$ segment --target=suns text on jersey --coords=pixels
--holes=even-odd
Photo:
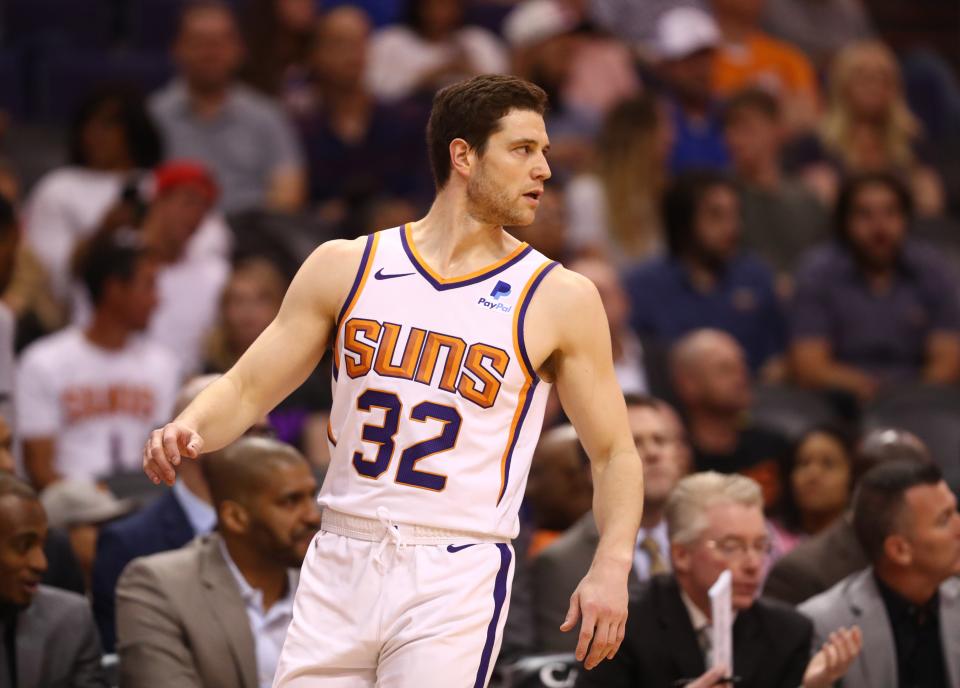
[[[494,405],[511,360],[510,355],[501,348],[479,342],[468,344],[460,337],[413,327],[409,329],[399,362],[395,360],[403,326],[398,324],[352,317],[344,326],[344,364],[346,372],[352,379],[367,375],[372,371],[384,377],[410,380],[460,396],[483,408],[489,408]],[[444,354],[442,368],[438,368],[442,352]]]

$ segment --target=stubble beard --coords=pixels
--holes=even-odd
[[[533,220],[532,214],[529,216],[512,201],[504,189],[498,186],[485,171],[481,168],[476,175],[472,176],[467,185],[466,191],[469,212],[480,221],[488,224],[504,226],[522,226],[530,224]]]

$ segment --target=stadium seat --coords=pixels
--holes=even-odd
[[[754,390],[754,397],[750,413],[752,421],[758,426],[776,431],[792,440],[796,440],[812,426],[833,422],[837,420],[833,407],[826,398],[814,392],[794,387],[778,385],[758,385]]]
[[[867,430],[883,427],[898,427],[914,433],[927,444],[933,457],[940,466],[949,485],[955,490],[960,489],[960,388],[945,386],[931,386],[927,385],[899,389],[883,396],[865,410],[864,425]]]
[[[64,53],[59,51],[46,54],[40,63],[39,71],[38,116],[45,121],[62,122],[69,120],[81,102],[97,88],[106,84],[122,84],[136,86],[146,94],[164,84],[172,76],[172,64],[167,56],[156,54],[128,53]]]
[[[0,5],[0,24],[3,28],[3,37],[5,45],[20,45],[27,41],[61,44],[65,47],[78,47],[106,50],[115,38],[116,24],[114,10],[115,3],[109,0],[5,0]]]

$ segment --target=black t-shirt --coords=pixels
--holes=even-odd
[[[947,688],[947,681],[940,633],[939,612],[939,595],[935,596],[924,605],[914,605],[874,576],[886,609],[895,641],[898,675],[898,687],[903,688]]]
[[[694,445],[694,460],[697,471],[714,471],[722,473],[738,473],[756,480],[763,490],[765,510],[768,512],[778,504],[785,488],[783,484],[783,466],[786,461],[791,446],[785,437],[775,432],[763,428],[747,427],[741,431],[737,444],[733,451],[724,454],[706,453]]]

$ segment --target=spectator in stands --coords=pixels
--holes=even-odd
[[[784,465],[784,490],[778,513],[772,521],[773,555],[777,559],[788,553],[803,539],[824,531],[845,513],[853,488],[853,444],[847,433],[838,427],[823,425],[807,430],[795,445],[788,463]]]
[[[69,132],[69,164],[48,173],[37,182],[26,203],[24,219],[25,241],[45,269],[47,281],[55,299],[65,305],[69,303],[72,281],[71,262],[77,245],[92,236],[105,224],[111,227],[136,225],[141,218],[143,204],[140,178],[150,181],[148,172],[160,162],[163,152],[160,136],[140,96],[127,90],[105,89],[92,95],[79,109]],[[230,234],[221,218],[215,215],[208,218],[190,245],[191,253],[227,253]]]
[[[6,421],[8,428],[13,426],[14,364],[15,320],[14,314],[0,297],[0,420]],[[0,296],[1,298],[12,280],[20,239],[20,230],[15,210],[7,198],[0,194]]]
[[[225,373],[239,358],[276,316],[287,288],[287,280],[274,264],[264,258],[248,258],[237,264],[227,283],[221,299],[219,325],[213,332],[208,344],[208,354],[204,369],[210,373]],[[325,359],[298,389],[280,403],[269,415],[270,423],[276,431],[278,439],[298,446],[315,466],[325,468],[329,462],[327,427],[331,402],[330,389],[330,363]]]
[[[41,577],[48,566],[43,547],[47,531],[46,514],[33,489],[12,475],[0,475],[0,625],[3,631],[3,643],[0,652],[0,684],[7,686],[62,686],[66,688],[107,688],[108,684],[102,669],[100,645],[87,601],[81,595],[40,585]]]
[[[640,583],[654,575],[669,571],[669,541],[663,512],[667,498],[684,471],[678,450],[679,444],[672,435],[657,400],[647,397],[626,396],[628,419],[643,466],[644,478],[644,514],[637,540],[630,590],[637,592]],[[560,630],[572,594],[592,563],[599,536],[592,511],[588,511],[574,525],[537,556],[532,567],[534,611],[537,650],[541,652],[573,652],[578,642],[577,635]]]
[[[622,101],[609,112],[597,140],[595,170],[573,177],[565,191],[570,219],[570,241],[575,252],[602,256],[620,265],[646,258],[662,247],[661,199],[666,183],[666,165],[673,143],[671,123],[661,104],[649,95]]]
[[[760,261],[740,251],[741,220],[739,198],[731,182],[717,173],[701,172],[684,174],[668,188],[664,201],[664,219],[668,254],[641,264],[626,274],[625,285],[632,304],[631,324],[639,335],[661,345],[668,345],[692,330],[710,327],[728,331],[746,351],[749,368],[755,372],[768,365],[772,369],[786,345],[785,321],[775,291],[771,272]]]
[[[410,0],[405,23],[383,28],[373,38],[368,75],[368,82],[374,95],[386,101],[394,101],[420,94],[430,95],[438,89],[453,82],[486,73],[505,73],[508,68],[508,58],[505,48],[497,37],[484,28],[463,25],[464,0]]]
[[[910,110],[904,94],[899,66],[892,51],[881,42],[867,41],[849,45],[834,58],[829,75],[828,106],[820,127],[820,143],[823,149],[804,170],[807,180],[828,204],[832,206],[843,178],[849,175],[870,172],[886,172],[898,175],[909,188],[920,218],[937,216],[943,211],[945,202],[943,184],[937,173],[919,159],[917,149],[922,133],[919,122]]]
[[[592,496],[592,484],[589,462],[573,427],[567,424],[550,429],[541,436],[534,454],[526,490],[526,499],[530,506],[536,528],[532,536],[528,552],[529,557],[535,556],[574,524],[591,508]]]
[[[179,366],[173,354],[154,342],[137,336],[146,329],[157,300],[156,285],[157,264],[130,234],[119,234],[91,244],[82,274],[95,311],[88,328],[71,327],[35,342],[23,352],[17,376],[17,430],[22,439],[24,464],[31,481],[41,489],[62,478],[97,480],[109,474],[140,469],[140,445],[150,428],[167,418],[175,396],[179,377]]]
[[[723,97],[749,86],[764,88],[775,95],[783,110],[785,126],[792,132],[808,131],[814,127],[819,113],[819,99],[816,76],[812,65],[807,57],[795,47],[774,38],[760,29],[760,22],[765,0],[711,0],[712,9],[722,35],[722,42],[714,62],[713,83],[715,91]]]
[[[850,511],[823,531],[798,544],[796,548],[777,561],[766,578],[763,595],[795,605],[826,590],[845,577],[868,566],[868,561],[854,533]],[[925,445],[911,433],[889,428],[882,428],[870,432],[861,439],[854,464],[854,487],[859,483],[859,477],[875,465],[895,460],[905,460],[921,463],[929,463],[931,459]]]
[[[243,74],[247,81],[265,94],[275,97],[280,96],[289,82],[304,78],[317,15],[317,3],[312,0],[255,0],[246,4],[243,26],[244,41],[248,48]]]
[[[825,70],[835,54],[848,44],[870,37],[874,33],[864,5],[860,0],[765,0],[763,24],[771,34],[799,48],[811,61],[818,72]]]
[[[734,178],[739,188],[743,220],[743,247],[760,256],[775,270],[780,280],[788,280],[801,254],[826,236],[828,219],[826,210],[815,195],[799,179],[791,178],[784,173],[781,153],[787,134],[778,100],[764,90],[753,88],[736,93],[727,101],[724,112],[725,138],[731,155]]]
[[[152,688],[159,685],[270,686],[293,610],[293,601],[300,567],[321,522],[315,500],[316,484],[306,459],[287,444],[260,438],[244,438],[226,449],[201,460],[218,516],[217,533],[196,540],[186,548],[134,560],[123,573],[117,589],[117,620],[121,686]]]
[[[116,640],[115,617],[115,590],[117,581],[127,564],[135,558],[180,548],[195,537],[209,534],[216,524],[216,516],[209,490],[198,462],[184,462],[178,474],[179,478],[174,487],[139,512],[105,526],[99,534],[92,578],[92,592],[94,613],[105,649],[109,652],[114,650]],[[171,417],[175,417],[217,376],[208,375],[192,379],[181,389]],[[246,433],[267,436],[271,433],[264,418]]]
[[[124,186],[135,182],[136,177],[155,166],[162,158],[162,143],[157,129],[146,111],[143,100],[137,93],[124,89],[106,88],[93,93],[79,108],[68,132],[68,165],[51,171],[39,180],[27,201],[25,211],[25,236],[27,243],[46,270],[48,280],[55,297],[66,304],[69,295],[72,253],[77,242],[93,234],[109,208],[121,195]]]
[[[879,686],[920,686],[932,688],[960,685],[960,579],[960,517],[955,496],[944,481],[938,467],[931,463],[891,462],[871,470],[861,481],[853,506],[853,527],[872,567],[850,575],[825,592],[803,603],[798,610],[813,619],[816,639],[823,639],[842,626],[857,622],[864,630],[863,651],[842,681],[845,688],[875,688]]]
[[[363,11],[350,5],[329,10],[319,21],[310,55],[311,77],[298,92],[289,94],[288,105],[295,114],[309,169],[309,198],[322,218],[336,224],[353,219],[352,226],[341,231],[351,237],[360,233],[356,220],[347,216],[378,195],[424,198],[434,191],[422,139],[427,117],[425,107],[409,101],[384,102],[371,93],[363,79],[368,62],[370,23]]]
[[[300,208],[304,200],[305,181],[301,157],[292,128],[280,109],[269,100],[235,81],[243,56],[243,47],[232,10],[221,0],[201,0],[185,5],[174,47],[174,57],[181,76],[150,98],[150,110],[164,133],[169,158],[198,158],[212,169],[223,192],[221,207],[228,212],[265,208],[280,211],[294,211]]]
[[[178,356],[183,373],[196,373],[201,364],[203,341],[216,316],[217,305],[230,268],[226,258],[218,254],[190,252],[188,248],[215,204],[219,191],[209,171],[200,164],[190,161],[170,161],[157,168],[154,175],[155,187],[152,201],[143,208],[138,224],[138,231],[146,248],[158,263],[157,283],[158,301],[147,331],[149,337]],[[87,325],[87,302],[78,297],[74,320],[79,324]],[[106,225],[90,241],[95,241],[118,230]],[[85,242],[78,247],[75,263],[82,265]]]
[[[586,3],[579,0],[525,0],[517,4],[503,20],[502,32],[511,48],[514,74],[528,75],[529,66],[545,52],[555,52],[562,76],[560,91],[550,96],[562,100],[562,107],[578,112],[587,120],[598,120],[621,101],[635,96],[641,88],[634,57],[628,46],[605,31],[599,30],[589,23],[585,15]]]
[[[587,277],[598,290],[610,328],[610,332],[614,366],[617,379],[624,394],[642,395],[648,393],[648,388],[643,357],[643,349],[639,339],[629,326],[629,301],[616,270],[607,262],[599,258],[583,258],[568,264],[570,269]]]
[[[786,439],[773,431],[748,424],[747,415],[752,399],[751,383],[742,348],[727,334],[714,330],[698,330],[681,339],[671,351],[671,364],[675,387],[685,417],[694,455],[695,470],[711,470],[723,473],[739,473],[749,476],[762,486],[765,508],[772,510],[778,506],[785,490],[782,465],[787,458],[789,445]]]
[[[729,163],[729,154],[724,143],[721,108],[713,89],[714,60],[721,38],[719,29],[712,17],[702,9],[682,6],[665,12],[657,21],[656,55],[657,59],[656,71],[666,86],[670,97],[668,106],[675,136],[669,167],[674,174],[697,168],[725,168]]]
[[[644,57],[656,53],[658,40],[657,29],[657,21],[667,12],[678,7],[694,7],[703,9],[705,3],[700,0],[647,0],[640,2],[633,0],[588,0],[587,5],[588,18],[600,27],[623,40]]]
[[[654,577],[630,605],[624,641],[614,658],[579,676],[578,688],[625,688],[629,686],[670,686],[701,675],[711,663],[711,603],[707,592],[725,569],[732,575],[733,637],[733,668],[739,687],[828,687],[841,677],[859,650],[859,630],[843,631],[838,638],[833,636],[811,660],[811,621],[785,605],[756,598],[764,561],[769,550],[760,489],[754,481],[742,476],[724,476],[710,471],[682,478],[667,502],[666,513],[674,574]]]
[[[796,292],[791,315],[791,360],[797,382],[810,387],[841,392],[865,402],[875,397],[881,386],[909,383],[950,384],[960,380],[960,308],[957,282],[934,249],[907,235],[912,208],[909,192],[894,176],[874,172],[854,178],[842,190],[835,213],[836,241],[813,250],[798,271]]]
[[[58,528],[49,528],[43,547],[48,566],[41,577],[41,584],[83,594],[87,589],[82,572],[74,554],[68,534]],[[15,475],[16,466],[13,454],[13,436],[11,428],[0,415],[0,475]]]
[[[91,590],[91,578],[99,532],[104,525],[113,520],[122,517],[134,509],[135,503],[128,499],[120,500],[104,489],[100,488],[93,482],[81,480],[62,480],[47,487],[40,495],[41,502],[47,515],[49,527],[65,530],[68,534],[71,547],[84,579],[84,590]]]

